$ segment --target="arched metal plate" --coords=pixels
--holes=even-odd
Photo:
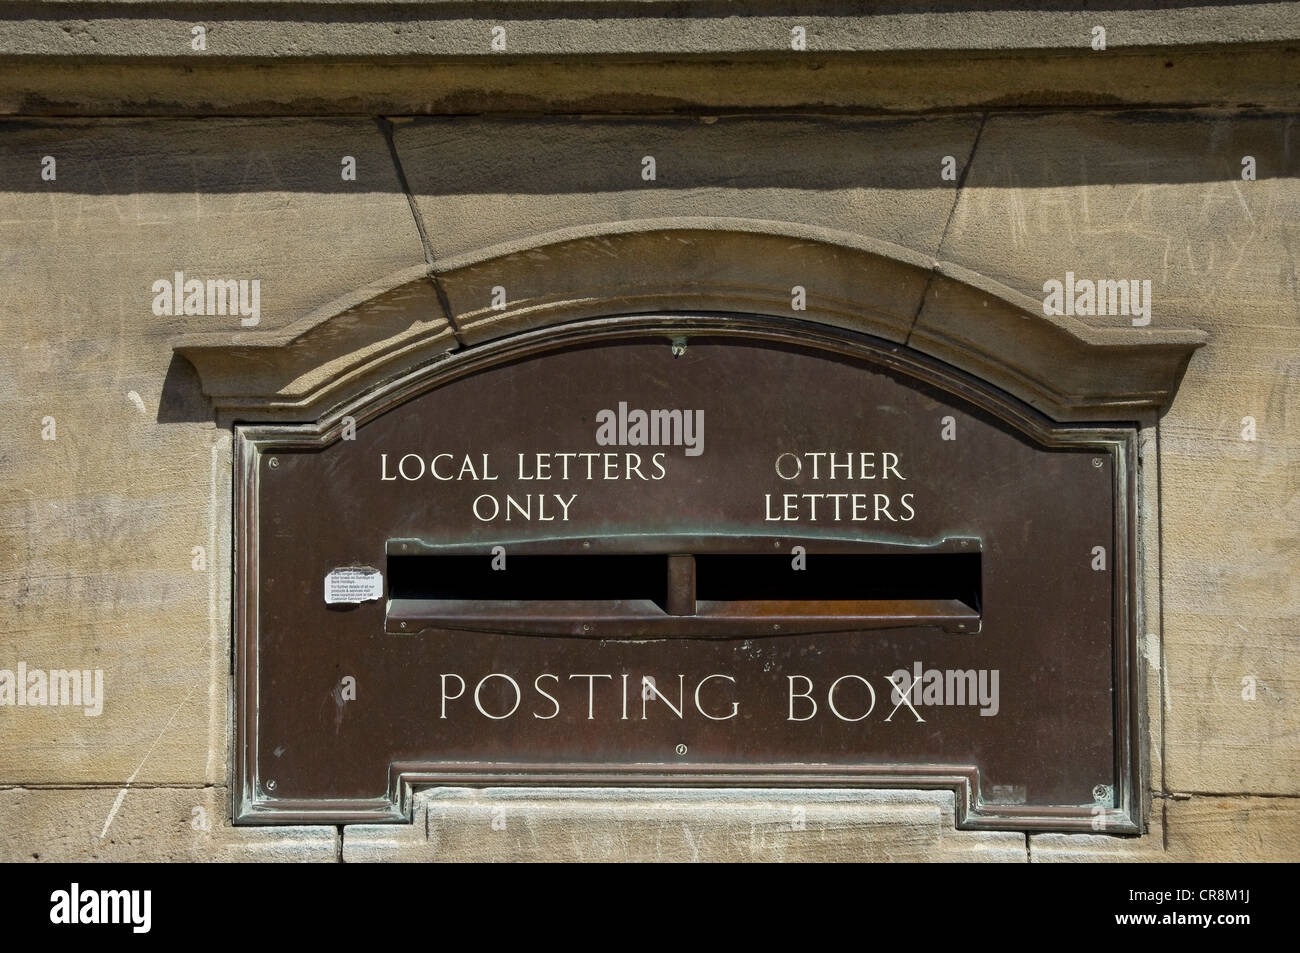
[[[236,821],[245,823],[404,820],[415,786],[446,784],[811,787],[952,787],[961,827],[1137,832],[1133,426],[1061,426],[941,364],[869,337],[748,316],[672,316],[587,321],[477,349],[396,380],[313,425],[236,427]]]

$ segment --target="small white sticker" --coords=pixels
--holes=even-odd
[[[368,567],[339,567],[326,574],[324,585],[324,598],[326,604],[358,604],[379,599],[383,596],[383,577],[381,571]]]

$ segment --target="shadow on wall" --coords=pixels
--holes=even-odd
[[[268,193],[404,193],[408,176],[414,195],[611,194],[658,191],[780,189],[811,192],[848,189],[907,190],[954,186],[937,178],[936,154],[951,153],[963,173],[980,124],[1005,126],[997,137],[982,136],[969,185],[988,189],[1061,188],[1079,185],[1196,183],[1240,179],[1243,155],[1286,153],[1295,113],[1121,110],[1110,112],[1040,114],[1026,113],[880,119],[821,118],[432,118],[392,124],[382,119],[142,119],[0,122],[0,168],[7,190],[125,196],[144,193],[247,194],[250,207],[275,201]],[[1258,179],[1300,176],[1299,155],[1284,163],[1261,162],[1253,172]],[[51,181],[38,171],[33,150],[46,150],[57,157],[58,175]],[[658,172],[653,181],[637,174],[644,154],[653,154]],[[349,153],[365,174],[345,179],[342,155]],[[1271,127],[1261,141],[1260,121]],[[1169,142],[1182,144],[1172,155]]]
[[[173,353],[164,379],[159,401],[157,419],[158,423],[207,422],[213,420],[213,409],[207,398],[203,395],[201,382],[193,365],[181,356]]]

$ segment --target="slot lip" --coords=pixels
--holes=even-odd
[[[390,599],[384,628],[388,635],[416,635],[435,630],[546,638],[578,638],[627,641],[655,641],[671,639],[728,640],[936,627],[949,634],[977,634],[983,625],[978,611],[956,599],[888,600],[852,600],[856,607],[877,606],[874,612],[839,613],[795,610],[800,606],[819,607],[849,600],[795,601],[700,601],[695,615],[673,615],[665,612],[652,600],[586,601],[549,601],[515,600],[493,603],[490,612],[473,600]],[[773,607],[784,607],[785,611],[769,611]]]
[[[504,547],[509,555],[570,555],[593,554],[616,555],[772,555],[799,544],[810,554],[852,553],[861,555],[983,553],[983,539],[973,535],[952,535],[921,541],[903,537],[853,536],[842,534],[768,534],[713,532],[709,533],[637,533],[534,537],[530,538],[435,542],[417,537],[393,537],[386,540],[385,551],[387,556],[445,556],[489,554],[494,546]]]

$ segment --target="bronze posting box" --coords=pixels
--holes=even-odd
[[[1134,628],[1134,427],[1059,425],[966,375],[874,338],[767,318],[671,317],[585,322],[476,349],[394,381],[315,424],[236,427],[236,821],[247,823],[405,820],[416,787],[442,784],[807,787],[940,787],[954,789],[962,828],[1138,832]]]

